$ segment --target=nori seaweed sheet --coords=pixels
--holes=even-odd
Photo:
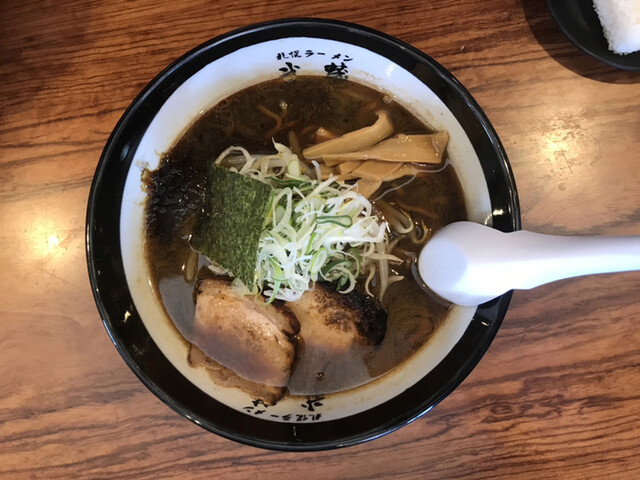
[[[213,164],[209,171],[207,187],[203,212],[199,225],[191,240],[193,247],[229,271],[235,277],[240,279],[248,288],[252,288],[255,282],[255,273],[260,236],[272,200],[273,190],[271,186],[218,165]]]

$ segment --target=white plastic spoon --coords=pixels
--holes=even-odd
[[[479,305],[513,289],[528,289],[558,280],[583,275],[625,271],[640,270],[640,236],[616,237],[577,237],[548,235],[524,231],[505,233],[480,224],[469,222],[455,222],[438,231],[426,244],[418,258],[418,270],[422,279],[431,290],[444,299],[457,304],[467,306]]]

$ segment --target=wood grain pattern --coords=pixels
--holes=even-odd
[[[640,75],[610,68],[580,53],[556,28],[543,2],[536,0],[392,1],[271,1],[206,2],[201,0],[165,2],[6,0],[0,3],[0,398],[0,478],[253,478],[385,478],[530,479],[639,478],[640,470],[640,273],[631,273],[574,279],[516,294],[500,332],[485,357],[461,386],[427,416],[381,439],[345,450],[316,453],[276,453],[239,445],[205,432],[168,409],[139,383],[113,348],[102,326],[91,294],[84,258],[84,218],[90,182],[104,143],[121,114],[140,89],[171,61],[211,37],[254,22],[293,16],[316,16],[356,22],[400,38],[436,58],[468,88],[491,119],[508,152],[519,190],[525,228],[548,234],[640,235]]]

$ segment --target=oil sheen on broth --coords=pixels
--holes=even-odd
[[[197,224],[204,199],[207,165],[229,146],[238,144],[253,153],[274,153],[272,139],[290,146],[296,154],[312,143],[314,133],[320,126],[338,135],[373,124],[377,120],[376,111],[383,109],[389,113],[396,133],[415,134],[433,131],[383,93],[347,80],[322,77],[299,76],[289,81],[278,79],[259,84],[241,91],[222,101],[195,121],[163,158],[155,172],[144,172],[148,198],[146,214],[146,252],[152,283],[172,325],[186,343],[192,339],[195,305],[194,288],[197,278],[208,275],[207,259],[194,253],[189,244],[189,237]],[[385,339],[379,346],[359,346],[327,366],[326,372],[309,372],[294,367],[288,386],[290,394],[308,394],[329,393],[355,387],[381,375],[403,362],[425,343],[445,318],[448,308],[425,295],[416,283],[410,270],[410,260],[419,253],[421,246],[403,239],[393,251],[407,260],[401,265],[392,267],[393,273],[406,278],[390,285],[382,301],[388,315]],[[457,176],[445,158],[445,167],[432,172],[420,173],[408,183],[411,177],[404,177],[385,184],[371,198],[374,205],[379,198],[410,213],[417,225],[416,236],[421,235],[423,221],[429,235],[448,223],[466,219],[463,195]],[[265,113],[265,109],[275,112],[284,112],[281,126]],[[289,145],[293,135],[300,145]],[[297,365],[306,364],[299,359]]]

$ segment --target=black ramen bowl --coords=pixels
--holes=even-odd
[[[504,232],[520,229],[519,207],[514,180],[503,148],[491,124],[471,95],[446,69],[420,51],[387,35],[353,24],[319,19],[289,19],[246,27],[211,40],[181,57],[152,80],[126,110],[107,142],[96,171],[89,199],[86,229],[87,262],[95,299],[107,332],[128,366],[156,396],[185,418],[214,433],[245,444],[271,449],[297,451],[329,449],[357,444],[384,435],[422,416],[452,392],[475,367],[495,336],[510,302],[510,292],[477,308],[460,307],[445,321],[453,327],[442,334],[443,344],[437,344],[403,366],[399,374],[387,374],[372,385],[345,395],[296,399],[273,410],[251,399],[209,391],[168,353],[166,331],[157,330],[150,318],[158,309],[149,290],[140,244],[144,190],[140,186],[141,165],[152,169],[157,156],[171,145],[197,115],[237,90],[267,78],[306,73],[315,75],[342,76],[387,92],[417,116],[450,130],[449,153],[462,184],[470,220],[487,223]]]

